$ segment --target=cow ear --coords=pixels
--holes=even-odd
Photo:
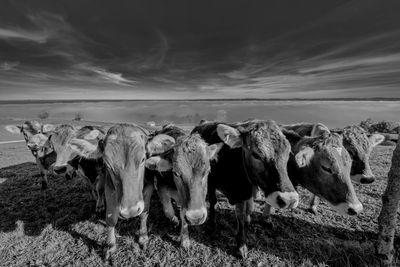
[[[373,135],[369,136],[369,140],[372,145],[372,147],[374,147],[381,143],[385,140],[385,137],[383,135],[379,134],[371,134]]]
[[[314,150],[312,148],[308,147],[304,147],[295,155],[295,159],[297,164],[300,168],[307,166],[310,162],[314,154]]]
[[[151,155],[160,154],[172,148],[175,144],[175,139],[172,137],[168,135],[163,134],[159,134],[154,137],[149,141],[148,142],[146,146],[147,153],[151,156]]]
[[[217,157],[218,153],[222,147],[224,143],[220,143],[216,144],[210,145],[207,147],[208,158],[209,156],[210,161],[213,160],[217,160]]]
[[[146,160],[145,167],[151,170],[155,170],[161,172],[167,171],[172,169],[172,164],[170,160],[166,158],[159,156],[153,156],[155,157],[150,157],[150,158]]]
[[[241,147],[243,143],[242,139],[241,134],[238,130],[234,128],[224,124],[218,124],[217,129],[217,133],[221,140],[230,147],[233,148]]]
[[[55,130],[56,126],[55,128],[55,125],[51,124],[44,124],[42,127],[42,133],[47,133]]]
[[[99,130],[96,129],[91,131],[83,137],[85,138],[83,139],[88,140],[93,140],[98,138],[101,137],[102,134],[101,133]]]
[[[86,140],[73,138],[69,143],[69,147],[80,156],[84,158],[91,159],[97,159],[101,157],[101,151],[100,151],[98,143],[94,144]]]
[[[8,125],[4,127],[6,128],[5,129],[8,131],[12,133],[17,134],[21,133],[21,131],[22,127],[20,126],[12,125]]]

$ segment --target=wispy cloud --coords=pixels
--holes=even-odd
[[[124,78],[121,73],[114,73],[106,70],[106,69],[96,66],[94,66],[88,63],[83,63],[75,65],[75,69],[91,72],[96,74],[98,78],[118,85],[131,86],[133,86],[136,82],[132,80]]]
[[[37,43],[45,43],[49,37],[47,33],[45,32],[40,31],[36,32],[34,31],[30,31],[18,28],[0,28],[0,39],[17,39],[36,42]]]

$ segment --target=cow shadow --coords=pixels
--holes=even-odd
[[[43,230],[48,224],[52,224],[53,228],[68,230],[68,226],[79,221],[87,220],[92,218],[95,204],[91,199],[87,185],[79,179],[67,181],[64,177],[49,175],[49,188],[45,190],[41,190],[40,179],[40,175],[36,164],[29,162],[28,162],[0,169],[0,178],[2,178],[2,183],[0,183],[0,231],[4,232],[15,231],[17,223],[23,224],[23,230],[25,235],[34,236],[40,235]]]
[[[9,232],[14,231],[23,225],[24,235],[38,236],[50,223],[54,229],[58,229],[68,232],[73,238],[82,240],[89,249],[102,256],[103,244],[99,241],[78,230],[71,226],[84,221],[91,221],[98,226],[99,218],[94,213],[95,203],[91,198],[87,185],[80,178],[69,181],[62,177],[49,175],[49,189],[41,190],[37,167],[34,163],[28,162],[0,169],[0,232]],[[272,216],[273,227],[265,223],[265,219],[260,212],[255,212],[252,216],[252,223],[248,233],[249,259],[256,259],[259,251],[271,254],[283,259],[289,259],[297,265],[302,264],[306,259],[317,265],[322,262],[332,266],[358,266],[379,264],[373,253],[373,245],[376,239],[376,232],[349,229],[342,226],[335,227],[313,222],[302,217],[285,214],[276,214]],[[222,199],[218,204],[217,213],[217,230],[214,234],[210,232],[207,223],[189,228],[191,241],[194,246],[202,245],[221,250],[232,256],[236,256],[235,243],[236,219],[234,210],[226,203],[226,199]],[[178,240],[180,228],[173,225],[163,214],[161,205],[155,192],[153,193],[148,224],[150,240],[158,235],[163,241],[173,244],[178,250],[180,245]],[[120,221],[117,226],[117,230],[120,236],[135,236],[137,241],[137,232],[140,223],[137,218],[129,221]],[[400,238],[396,235],[396,244],[400,243]]]

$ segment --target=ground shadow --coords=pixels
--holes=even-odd
[[[0,185],[0,232],[7,232],[14,231],[18,222],[23,222],[25,235],[38,236],[48,224],[52,224],[53,228],[69,232],[74,239],[81,239],[89,249],[101,255],[102,251],[102,244],[86,235],[73,230],[72,225],[78,222],[88,220],[98,223],[98,217],[94,216],[94,203],[85,184],[76,180],[68,181],[64,178],[51,175],[49,179],[49,188],[43,191],[40,187],[37,166],[33,163],[24,163],[0,169],[0,178],[6,178]],[[301,218],[278,215],[273,216],[274,227],[267,226],[261,213],[255,212],[252,217],[252,225],[248,234],[248,243],[250,250],[250,254],[259,251],[269,253],[281,258],[290,260],[298,265],[308,258],[314,265],[323,262],[332,266],[344,266],[373,265],[378,263],[373,252],[373,244],[376,238],[376,233],[369,231],[360,231],[314,223]],[[227,205],[221,205],[217,212],[217,222],[218,230],[215,235],[209,234],[207,224],[190,228],[190,238],[197,242],[213,248],[218,248],[231,255],[236,255],[235,248],[235,234],[236,220],[234,211]],[[179,234],[179,227],[175,227],[164,216],[156,193],[153,193],[149,219],[149,236],[158,236],[166,242],[171,243],[179,249],[179,242],[176,238]],[[116,227],[120,236],[135,236],[139,226],[139,219],[120,221]],[[395,236],[398,244],[399,237]]]
[[[0,231],[6,232],[13,231],[16,227],[16,222],[21,221],[24,225],[24,234],[32,236],[39,235],[47,224],[52,224],[54,228],[67,230],[69,225],[76,222],[89,219],[93,215],[94,203],[91,199],[86,185],[79,181],[68,181],[63,177],[49,175],[49,188],[45,190],[41,190],[40,181],[40,176],[36,164],[29,162],[0,169],[0,177],[7,179],[0,184],[0,222]]]

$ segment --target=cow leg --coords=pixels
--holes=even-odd
[[[103,173],[99,174],[96,180],[96,186],[95,184],[97,197],[96,206],[96,212],[99,213],[103,212],[105,209],[104,189],[105,183],[105,178]]]
[[[164,186],[160,185],[159,184],[158,191],[158,195],[163,207],[163,211],[166,217],[176,226],[180,225],[179,224],[179,220],[175,214],[175,211],[172,205],[171,201],[171,197],[169,193],[169,189]]]
[[[317,214],[317,210],[319,203],[319,197],[315,195],[313,195],[311,200],[310,202],[309,211],[315,214]]]
[[[381,259],[384,266],[391,266],[394,254],[394,239],[397,222],[397,214],[400,198],[400,141],[399,141],[396,148],[393,153],[391,169],[388,174],[388,181],[386,189],[382,197],[382,208],[378,220],[379,232],[376,247],[376,252]]]
[[[267,203],[265,203],[263,211],[263,215],[264,221],[265,226],[269,228],[273,228],[272,216],[270,215],[274,214],[274,208],[270,205]]]
[[[216,230],[216,221],[215,206],[217,202],[216,191],[217,190],[213,187],[209,187],[208,190],[209,209],[209,225],[211,229],[211,233],[214,234]]]
[[[251,222],[251,214],[253,213],[254,207],[254,202],[253,198],[251,198],[245,202],[246,204],[246,208],[245,206],[246,212],[246,217],[245,219],[246,227],[249,227]]]
[[[247,258],[248,249],[246,244],[246,240],[247,228],[245,222],[247,216],[246,207],[246,201],[242,202],[235,205],[236,216],[237,222],[236,245],[237,245],[238,252],[242,258]]]
[[[105,189],[105,196],[107,205],[106,206],[106,216],[107,236],[105,252],[105,257],[107,261],[110,258],[111,254],[115,252],[117,248],[116,242],[115,229],[115,225],[117,224],[119,211],[119,207],[118,202],[116,198],[116,193],[110,188],[106,184]]]
[[[45,169],[38,158],[36,158],[36,162],[39,169],[39,170],[41,177],[41,189],[43,190],[47,189],[48,185],[47,170],[45,170]]]
[[[190,241],[189,237],[188,224],[186,221],[184,212],[182,208],[180,208],[181,229],[180,236],[181,247],[188,249],[190,246]]]
[[[143,192],[144,202],[144,209],[142,213],[140,215],[140,222],[139,239],[139,243],[142,248],[146,248],[149,238],[148,239],[147,221],[149,213],[149,210],[151,198],[154,189],[154,185],[151,183],[145,185]]]

